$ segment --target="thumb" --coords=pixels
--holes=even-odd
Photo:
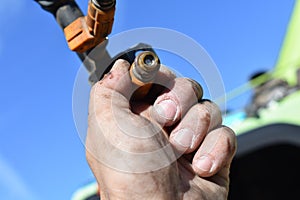
[[[96,83],[92,88],[90,92],[89,113],[89,117],[93,117],[96,112],[98,116],[110,112],[107,110],[111,109],[112,104],[113,105],[119,108],[121,106],[129,109],[129,103],[128,101],[132,93],[133,83],[132,85],[130,78],[129,71],[130,64],[125,60],[119,59],[121,60],[117,60],[108,74],[104,75],[103,79]]]
[[[112,68],[108,74],[104,75],[103,79],[98,82],[97,84],[101,85],[106,88],[112,90],[121,94],[127,98],[128,100],[131,95],[133,86],[129,73],[130,63],[125,60],[121,59],[118,59],[114,64]]]

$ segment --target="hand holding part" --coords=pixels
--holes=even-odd
[[[132,102],[130,98],[134,84],[128,72],[130,64],[123,60],[117,60],[109,74],[92,87],[89,110],[89,124],[86,142],[87,159],[101,189],[101,200],[106,198],[113,199],[169,199],[179,200],[196,199],[227,199],[229,184],[229,169],[236,147],[236,139],[233,131],[226,127],[221,125],[222,121],[221,113],[217,106],[209,101],[202,101],[198,103],[198,94],[195,94],[195,82],[185,78],[177,78],[162,65],[157,73],[155,81],[167,87],[153,87],[150,93],[156,100],[151,104],[142,101]],[[166,112],[156,112],[160,115],[176,108],[175,117],[169,117],[165,123],[160,123],[160,117],[153,115],[157,107]],[[179,159],[174,158],[174,151],[181,153]],[[173,148],[167,148],[170,143]]]

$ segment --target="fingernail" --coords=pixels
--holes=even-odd
[[[174,134],[174,141],[179,145],[185,148],[189,148],[191,147],[193,142],[194,134],[190,129],[184,128],[185,129],[181,129]]]
[[[168,120],[174,120],[176,117],[177,110],[177,106],[175,102],[169,99],[168,99],[160,102],[153,106],[158,114],[162,117]]]
[[[200,84],[196,81],[192,79],[188,78],[189,81],[192,82],[192,86],[198,100],[200,100],[202,98],[203,94],[203,90]]]
[[[203,171],[208,172],[210,172],[213,165],[213,164],[212,160],[208,157],[207,156],[203,156],[199,158],[196,163],[197,168],[198,168]]]

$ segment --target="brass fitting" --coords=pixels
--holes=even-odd
[[[140,99],[147,95],[150,89],[152,84],[151,84],[154,80],[157,73],[160,67],[160,61],[158,57],[154,52],[149,51],[145,51],[141,53],[135,58],[135,59],[130,68],[130,73],[131,79],[133,83],[140,87],[141,88],[138,88],[134,95],[135,100],[136,99]]]
[[[142,86],[153,81],[155,77],[157,71],[159,70],[160,66],[160,61],[157,55],[154,53],[150,51],[145,51],[141,53],[140,53],[135,59],[130,68],[130,73],[133,84],[134,83],[139,86]]]

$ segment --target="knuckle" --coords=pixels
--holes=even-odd
[[[228,152],[232,154],[236,154],[235,153],[237,149],[237,142],[235,133],[232,129],[227,126],[224,126],[223,124],[222,129],[225,131],[223,131],[226,135],[227,140]]]
[[[210,100],[204,99],[199,102],[199,104],[204,107],[205,107],[210,114],[211,119],[210,130],[213,129],[214,129],[220,125],[221,123],[222,125],[222,113],[218,105]]]
[[[235,132],[229,127],[224,125],[222,125],[222,127],[230,138],[236,138]]]
[[[211,120],[211,115],[209,111],[206,107],[201,106],[200,104],[196,104],[195,107],[197,114],[198,117],[201,121],[206,123],[209,124]]]
[[[218,105],[215,103],[211,101],[209,102],[207,102],[210,110],[213,115],[215,116],[215,120],[219,122],[221,125],[222,121],[222,113]]]
[[[175,79],[176,77],[175,73],[172,71],[167,67],[163,65],[161,65],[160,69],[160,73],[161,72],[167,77],[171,79]]]

